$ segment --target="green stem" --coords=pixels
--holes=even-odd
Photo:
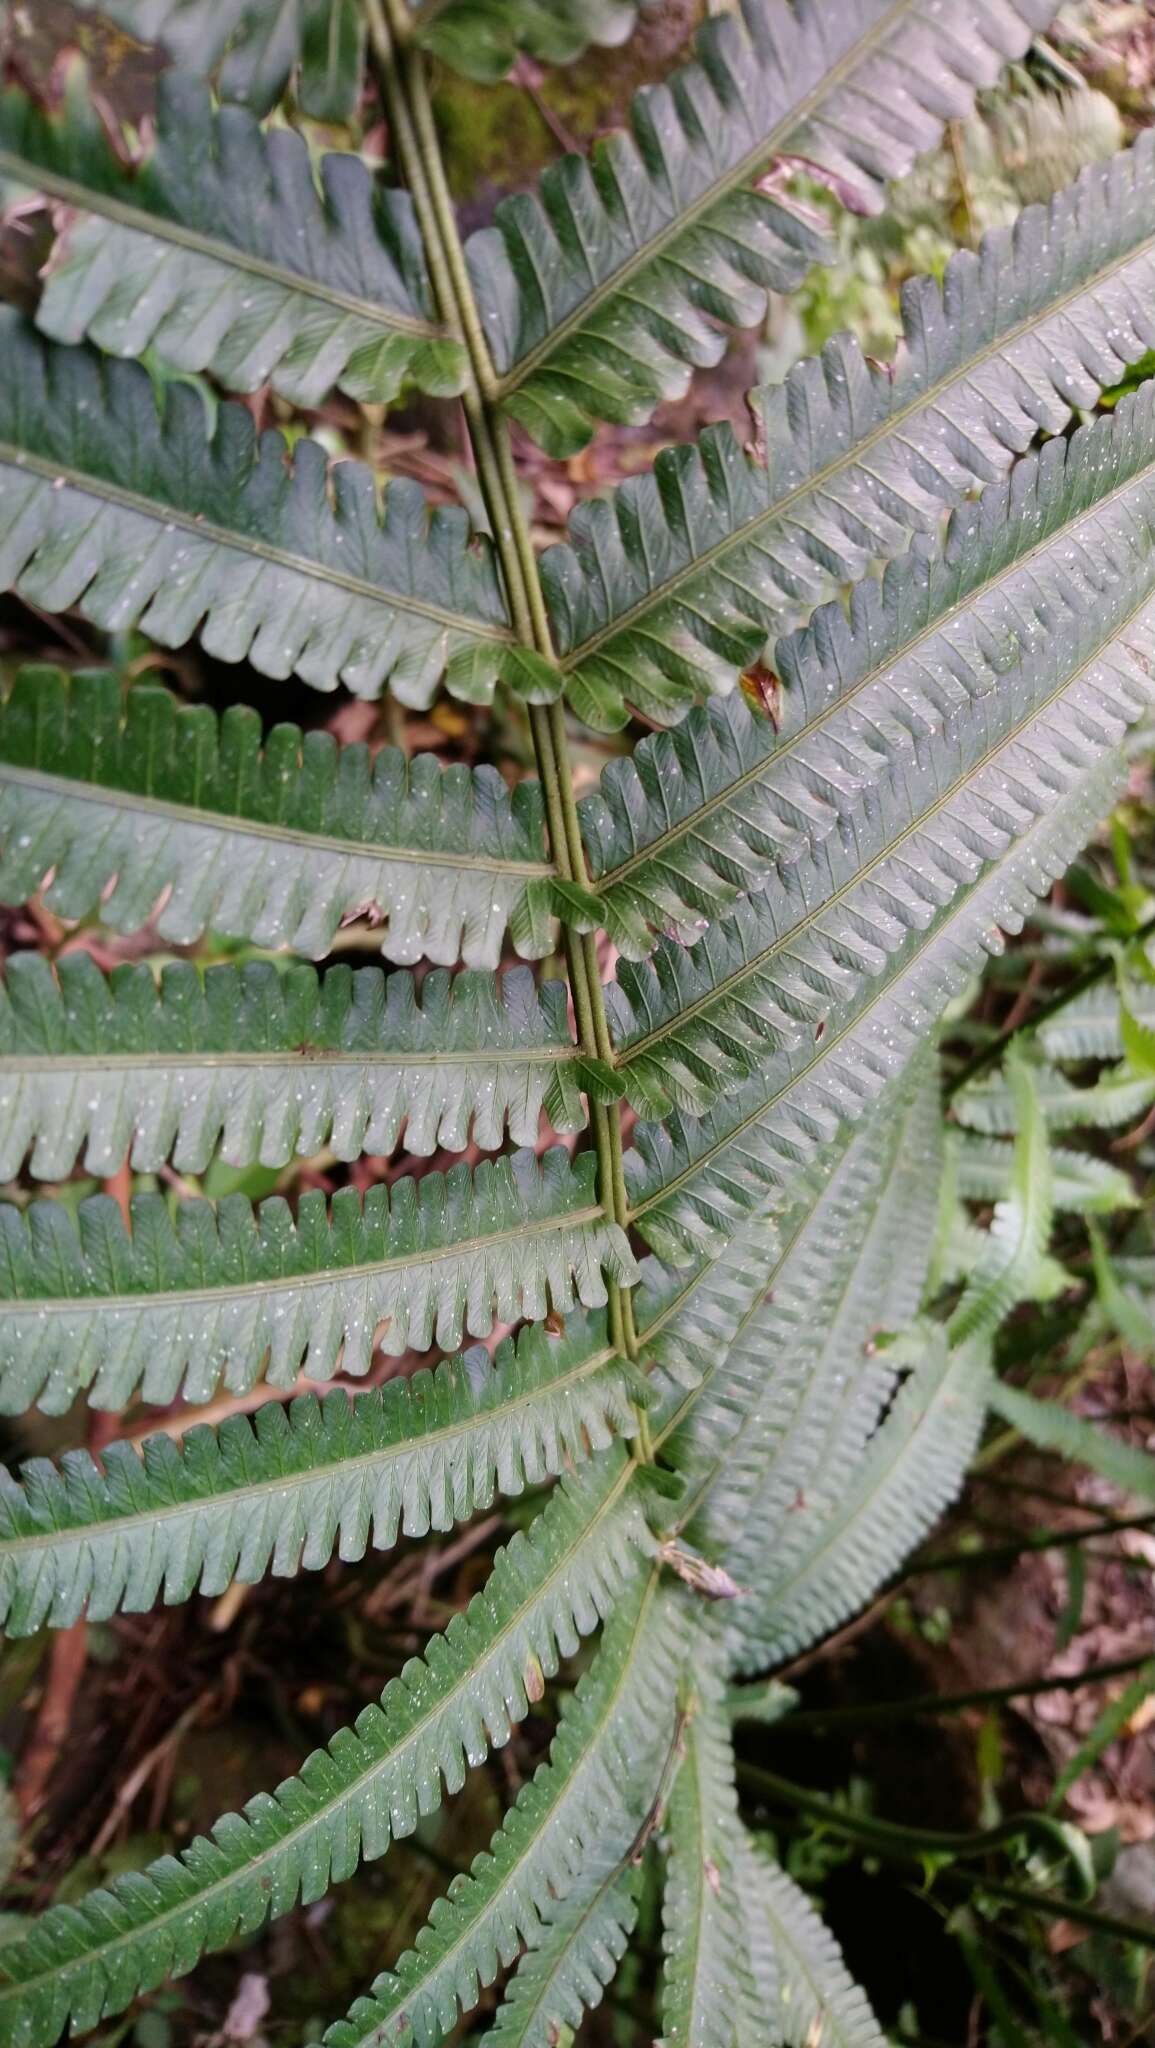
[[[1149,1513],[1129,1518],[1108,1518],[1076,1528],[1043,1530],[1010,1543],[969,1551],[963,1550],[913,1561],[904,1573],[904,1577],[984,1566],[1012,1563],[1021,1555],[1079,1544],[1085,1540],[1131,1530],[1155,1528],[1155,1514]]]
[[[393,0],[365,0],[371,48],[396,152],[412,196],[440,316],[464,341],[471,370],[462,401],[482,489],[509,598],[512,621],[520,642],[552,662],[555,658],[548,616],[529,527],[524,512],[507,424],[497,411],[498,381],[474,297],[441,156],[422,55],[397,17],[391,27],[386,6],[396,11]],[[562,705],[530,707],[530,723],[544,795],[553,859],[563,877],[589,886]],[[585,1051],[612,1066],[614,1059],[594,939],[565,932],[578,1037]],[[591,1104],[591,1126],[598,1158],[602,1201],[607,1213],[625,1229],[629,1218],[618,1111]],[[609,1290],[609,1321],[615,1344],[632,1358],[638,1352],[630,1294],[611,1282]],[[643,1456],[649,1456],[649,1433],[640,1415],[639,1444]]]
[[[1151,1662],[1149,1654],[1095,1666],[1078,1673],[941,1695],[923,1694],[905,1699],[831,1708],[803,1709],[789,1714],[789,1731],[822,1731],[830,1727],[849,1726],[958,1712],[971,1707],[994,1705],[1056,1692],[1070,1692],[1120,1676],[1133,1674]],[[727,1697],[727,1710],[735,1720],[742,1719],[747,1698],[754,1716],[766,1689],[764,1684],[733,1687]]]
[[[825,1797],[766,1770],[739,1760],[738,1775],[753,1791],[776,1800],[823,1823],[830,1830],[885,1854],[889,1850],[910,1861],[941,1855],[967,1858],[986,1855],[1032,1837],[1074,1865],[1071,1831],[1047,1815],[1033,1812],[1013,1815],[993,1827],[977,1831],[942,1831],[917,1828],[850,1812]]]

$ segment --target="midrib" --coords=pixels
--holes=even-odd
[[[345,858],[361,858],[384,862],[536,878],[556,872],[550,862],[509,861],[463,849],[459,852],[405,848],[386,843],[352,840],[313,832],[288,820],[278,824],[249,819],[241,815],[205,809],[108,785],[91,785],[58,774],[9,763],[0,757],[0,786],[9,783],[67,797],[70,802],[145,813],[179,825],[269,841],[278,844],[302,842],[306,849],[333,853]]]
[[[836,1035],[824,1039],[809,1060],[779,1090],[707,1148],[690,1165],[630,1209],[628,1221],[632,1225],[649,1210],[663,1203],[709,1168],[714,1159],[759,1123],[860,1027],[875,1007],[889,996],[897,980],[907,973],[940,938],[955,915],[1000,871],[1001,862],[981,873],[959,904],[958,898],[941,920],[933,921],[920,943],[878,989],[872,1000],[856,1013]],[[1012,844],[1002,861],[1009,861],[1031,843],[1035,836],[1046,829],[1052,814],[1046,811]]]
[[[467,638],[507,644],[513,639],[509,627],[461,614],[406,593],[401,593],[259,539],[221,526],[199,513],[191,513],[67,464],[0,442],[0,461],[21,473],[38,475],[53,484],[66,483],[78,491],[137,514],[155,526],[167,526],[237,553],[281,567],[315,582],[327,584],[370,601],[463,633]]]
[[[258,1876],[269,1863],[278,1861],[294,1841],[320,1828],[328,1818],[352,1801],[376,1775],[393,1767],[400,1756],[420,1742],[429,1725],[448,1712],[454,1699],[476,1682],[477,1662],[472,1662],[448,1694],[437,1700],[385,1755],[374,1760],[355,1786],[347,1785],[295,1827],[280,1835],[272,1846],[162,1912],[87,1949],[67,1966],[54,1959],[18,1981],[0,1982],[0,2002],[23,1997],[30,1987],[64,1967],[87,1968],[111,1951],[143,1941],[161,1927],[198,1909],[218,1894]],[[521,1629],[527,1611],[544,1602],[555,1583],[572,1571],[574,1556],[598,1529],[630,1483],[635,1467],[629,1459],[621,1476],[567,1545],[564,1552],[516,1610],[515,1615],[487,1643],[483,1652],[486,1661],[494,1660],[501,1645]],[[389,1710],[378,1704],[379,1713]]]
[[[11,1296],[0,1301],[0,1320],[9,1315],[77,1314],[82,1312],[133,1311],[144,1314],[166,1306],[266,1295],[278,1291],[342,1285],[378,1274],[466,1258],[502,1244],[605,1221],[601,1206],[590,1206],[551,1218],[527,1221],[505,1230],[427,1250],[419,1247],[404,1255],[297,1275],[290,1273],[267,1280],[248,1280],[215,1287],[124,1295],[88,1294],[65,1298]]]
[[[149,212],[45,168],[11,150],[0,148],[0,176],[7,175],[78,210],[208,258],[227,268],[250,274],[292,292],[307,296],[380,327],[421,338],[448,338],[444,328],[415,314],[395,310],[344,291],[188,227],[164,215]]]
[[[544,1385],[524,1390],[495,1409],[482,1410],[458,1423],[398,1440],[357,1456],[333,1459],[310,1470],[284,1473],[271,1479],[240,1487],[227,1487],[166,1506],[150,1505],[141,1511],[88,1521],[34,1535],[0,1539],[0,1562],[12,1555],[99,1541],[103,1534],[147,1522],[150,1527],[172,1520],[183,1520],[222,1505],[240,1505],[273,1494],[284,1496],[314,1485],[343,1481],[365,1470],[436,1449],[439,1445],[469,1438],[489,1428],[500,1428],[508,1418],[581,1384],[617,1356],[609,1346]]]
[[[981,369],[1028,333],[1039,332],[1076,302],[1099,288],[1103,282],[1155,251],[1155,237],[1151,235],[1049,304],[1044,313],[1028,317],[997,336],[961,368],[917,392],[905,406],[891,413],[856,444],[851,452],[835,458],[733,529],[674,573],[649,586],[644,595],[559,659],[558,668],[567,673],[585,662],[607,642],[627,630],[635,620],[651,612],[664,595],[699,574],[763,526],[788,514],[793,506],[819,492],[834,478],[863,466],[872,449],[898,432],[909,418],[931,410],[943,392],[973,379]]]
[[[427,1053],[401,1049],[346,1050],[309,1045],[268,1052],[158,1053],[107,1054],[100,1052],[78,1053],[67,1050],[57,1054],[10,1055],[0,1050],[0,1073],[65,1075],[69,1070],[92,1068],[102,1072],[231,1070],[237,1068],[259,1071],[291,1067],[296,1071],[340,1067],[367,1068],[457,1068],[468,1065],[484,1068],[565,1062],[577,1058],[575,1047],[568,1045],[498,1050],[475,1046],[449,1053]]]
[[[587,324],[603,306],[622,293],[624,286],[648,265],[659,260],[664,251],[693,228],[716,201],[775,155],[790,136],[880,45],[897,21],[910,10],[911,0],[893,0],[883,17],[848,49],[844,56],[824,71],[816,87],[797,101],[744,155],[710,181],[701,194],[603,280],[536,345],[524,354],[496,382],[497,397],[503,398],[520,387],[538,365],[554,354],[572,334]],[[754,53],[754,62],[761,77],[765,74]]]
[[[651,1046],[681,1032],[684,1026],[725,997],[726,993],[756,975],[768,962],[843,902],[890,860],[957,796],[964,791],[1056,703],[1067,694],[1155,599],[1155,594],[1149,589],[1079,668],[1070,673],[1050,695],[1041,700],[986,753],[933,798],[868,864],[748,961],[712,986],[708,992],[680,1010],[666,1022],[624,1047],[619,1070],[628,1075],[631,1064]]]

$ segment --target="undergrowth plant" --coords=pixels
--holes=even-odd
[[[572,1657],[550,1754],[414,1943],[327,2034],[332,2048],[439,2042],[503,1979],[493,2041],[555,2047],[599,1999],[631,1937],[643,1872],[664,1869],[662,2023],[667,2048],[865,2048],[883,2037],[808,1900],[738,1814],[731,1736],[736,1681],[773,1670],[860,1610],[959,1488],[991,1397],[990,1338],[1009,1308],[1046,1283],[1053,1184],[1040,1097],[1068,1084],[1023,1056],[965,1093],[951,1185],[996,1203],[989,1231],[945,1198],[935,1029],[945,1009],[1075,857],[1112,802],[1155,672],[1155,386],[1142,382],[1106,416],[1077,420],[1155,346],[1155,154],[1145,138],[904,293],[905,341],[881,364],[843,335],[752,399],[749,444],[721,424],[575,512],[565,544],[534,550],[517,451],[573,455],[606,423],[641,424],[831,252],[836,209],[882,210],[887,190],[1050,21],[1052,0],[747,0],[704,25],[691,62],[635,100],[629,130],[558,162],[463,240],[450,201],[430,96],[431,61],[490,77],[629,33],[625,0],[115,1],[115,19],[170,46],[154,134],[117,132],[71,73],[47,106],[16,82],[0,98],[0,178],[51,201],[57,236],[35,312],[0,322],[0,577],[32,606],[125,634],[423,710],[439,693],[527,718],[538,771],[511,788],[498,772],[194,705],[120,670],[23,668],[0,706],[0,897],[191,950],[208,930],[239,942],[235,964],[117,965],[15,954],[0,996],[0,1173],[17,1182],[0,1214],[0,1412],[268,1396],[251,1414],[27,1464],[0,1494],[0,1601],[13,1636],[352,1559],[542,1488],[478,1595],[330,1745],[185,1848],[47,1915],[0,1950],[0,2040],[48,2048],[378,1858],[505,1741]],[[481,509],[470,519],[299,434],[258,433],[241,395],[265,388],[306,411],[336,389],[371,407],[413,390],[463,409]],[[402,1152],[414,1168],[359,1192],[206,1200],[189,1187],[215,1160],[278,1167],[326,1149],[338,1162]],[[291,116],[347,117],[369,81],[381,93],[391,159],[382,179],[352,150],[316,154]],[[114,1176],[127,1159],[139,1181],[128,1222],[112,1195],[31,1199],[24,1181]],[[417,1351],[441,1360],[356,1395],[283,1392]],[[576,795],[570,742],[579,725],[621,737],[597,788]],[[372,915],[386,966],[324,966],[341,923]]]

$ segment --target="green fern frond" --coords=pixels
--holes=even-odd
[[[1049,1140],[1030,1065],[1020,1057],[1007,1056],[1007,1079],[1015,1100],[1017,1134],[1012,1151],[1010,1188],[1007,1197],[997,1203],[984,1248],[949,1324],[950,1339],[958,1344],[992,1333],[1019,1301],[1030,1298],[1050,1241],[1054,1210],[1052,1161]]]
[[[325,2036],[325,2048],[366,2048],[386,2040],[400,2048],[434,2048],[476,2003],[482,1989],[515,1959],[522,1944],[545,1939],[558,1900],[576,1906],[601,1888],[604,1855],[627,1856],[651,1813],[674,1737],[676,1690],[690,1642],[683,1604],[660,1591],[653,1573],[617,1604],[593,1665],[565,1705],[549,1758],[521,1792],[491,1844],[451,1886],[410,1949]]]
[[[361,90],[364,34],[359,0],[100,0],[100,11],[141,40],[161,42],[179,65],[192,71],[213,74],[222,98],[247,104],[258,115],[268,114],[292,81],[303,112],[319,121],[343,122],[354,116]],[[96,0],[78,0],[81,7],[92,7]]]
[[[355,1190],[301,1195],[295,1220],[281,1197],[255,1208],[243,1196],[180,1203],[173,1214],[159,1194],[134,1196],[130,1232],[114,1199],[101,1194],[81,1202],[75,1218],[58,1202],[0,1206],[0,1413],[19,1412],[36,1402],[49,1413],[63,1412],[81,1390],[95,1407],[123,1407],[137,1391],[148,1402],[206,1401],[220,1385],[244,1391],[262,1377],[271,1385],[292,1385],[300,1368],[312,1379],[367,1372],[375,1345],[391,1356],[488,1334],[495,1323],[606,1304],[605,1276],[627,1284],[636,1272],[622,1229],[606,1220],[596,1198],[594,1154],[571,1160],[560,1146],[537,1158],[530,1152],[370,1188],[362,1201]]]
[[[991,1385],[988,1347],[972,1341],[952,1349],[942,1328],[922,1324],[892,1352],[892,1366],[909,1372],[851,1476],[827,1472],[825,1485],[779,1520],[774,1532],[761,1520],[724,1559],[729,1571],[751,1590],[751,1598],[733,1603],[730,1615],[738,1668],[754,1672],[799,1654],[864,1606],[933,1526],[958,1491],[980,1436]]]
[[[847,1972],[839,1947],[806,1896],[758,1840],[745,1837],[742,1868],[748,1940],[754,1955],[770,1951],[776,1967],[776,1999],[770,2015],[772,2038],[791,2048],[872,2048],[885,2048],[885,2040],[866,1998]]]
[[[415,14],[415,35],[422,45],[464,75],[482,82],[494,82],[506,76],[521,53],[538,62],[559,66],[572,62],[591,46],[614,47],[628,39],[639,12],[638,0],[408,0]],[[662,0],[640,0],[641,11],[656,12]]]
[[[335,1552],[345,1562],[451,1525],[491,1506],[496,1494],[517,1495],[637,1432],[636,1406],[647,1401],[646,1381],[608,1345],[604,1316],[576,1316],[558,1338],[533,1325],[499,1346],[492,1362],[483,1348],[350,1399],[344,1391],[263,1405],[253,1418],[231,1416],[219,1428],[193,1427],[178,1442],[166,1434],[107,1446],[98,1464],[85,1450],[25,1463],[18,1480],[0,1473],[0,1619],[12,1637],[70,1624],[83,1610],[91,1620],[222,1591],[231,1583],[321,1569]]]
[[[486,2038],[496,2048],[557,2048],[566,2028],[577,2029],[586,2013],[597,2008],[622,1959],[637,1922],[641,1869],[594,1846],[585,1875],[592,1879],[605,1870],[590,1898],[543,1908],[540,1944],[527,1950],[510,1981],[494,2025]]]
[[[1047,1129],[1056,1132],[1079,1128],[1111,1129],[1140,1121],[1155,1100],[1155,1077],[1138,1075],[1122,1063],[1102,1073],[1091,1086],[1078,1086],[1049,1064],[1032,1065],[1035,1090]],[[1017,1109],[1006,1075],[996,1072],[971,1083],[954,1096],[951,1110],[957,1122],[973,1132],[996,1137],[1011,1134],[1016,1128]],[[1068,1045],[1083,1041],[1084,1022],[1075,1018],[1063,1043]],[[1114,1005],[1116,1035],[1118,1031],[1118,996],[1111,990]],[[1058,1056],[1077,1058],[1079,1054],[1065,1052]]]
[[[429,753],[408,760],[400,749],[338,744],[328,733],[277,724],[263,745],[257,713],[235,704],[220,717],[207,706],[180,706],[164,689],[123,689],[110,673],[30,667],[20,670],[0,708],[0,901],[22,903],[43,886],[47,906],[65,919],[98,914],[113,931],[134,932],[153,919],[160,937],[176,945],[194,942],[206,929],[319,958],[328,952],[341,920],[365,910],[386,914],[381,950],[393,961],[496,967],[508,928],[522,957],[540,958],[551,948],[550,885],[540,786],[527,779],[510,791],[495,769],[443,766]]]
[[[1020,598],[1004,624],[1001,593],[993,618],[979,598],[952,604],[950,581],[916,558],[892,565],[882,587],[866,582],[854,620],[830,606],[797,641],[797,663],[823,669],[871,671],[870,702],[848,706],[823,771],[795,759],[784,777],[787,796],[802,809],[824,785],[826,827],[779,864],[769,887],[741,899],[724,924],[712,925],[691,949],[663,939],[651,964],[623,962],[610,995],[610,1013],[630,1098],[643,1114],[707,1110],[725,1084],[794,1055],[801,1064],[854,1003],[856,993],[917,930],[941,915],[966,882],[1071,779],[1072,750],[1093,743],[1118,704],[1116,674],[1155,647],[1155,571],[1147,538],[1155,520],[1155,389],[1074,444],[1074,453],[1026,465],[1025,495],[1076,507],[1045,546],[1031,550],[1028,520],[996,521],[1005,486],[983,505],[1000,545],[1029,549],[1030,612]],[[1088,470],[1122,461],[1117,487],[1085,511]],[[879,783],[888,789],[886,804],[868,800]]]
[[[682,718],[695,697],[728,691],[771,641],[837,585],[906,550],[912,530],[936,533],[945,508],[1006,472],[1042,429],[1054,435],[1155,343],[1154,143],[1145,138],[1106,165],[1090,168],[1070,189],[985,239],[981,253],[954,256],[942,286],[919,278],[905,290],[905,341],[892,365],[871,365],[851,337],[839,336],[777,384],[754,393],[758,452],[748,457],[729,426],[708,427],[697,444],[659,454],[653,472],[579,508],[571,521],[569,542],[548,551],[541,562],[568,694],[581,717],[603,726],[621,723],[625,701],[664,726]],[[970,569],[984,578],[1003,566],[996,556]],[[724,819],[715,819],[705,835],[723,838]]]
[[[443,676],[450,693],[476,703],[490,700],[511,637],[492,553],[457,508],[430,508],[417,484],[400,477],[388,484],[379,510],[371,470],[350,460],[331,466],[319,442],[299,438],[291,452],[278,432],[258,436],[246,406],[222,402],[210,431],[204,400],[183,381],[167,384],[160,405],[144,369],[43,341],[9,308],[0,311],[0,347],[7,371],[0,392],[0,585],[55,613],[71,608],[107,631],[140,625],[157,644],[178,648],[196,634],[208,653],[225,662],[249,661],[260,673],[281,680],[295,675],[322,691],[343,682],[358,696],[375,698],[386,684],[407,706],[428,707]]]
[[[59,342],[91,340],[114,356],[137,357],[154,347],[167,363],[188,372],[210,371],[228,390],[248,392],[267,384],[298,407],[317,407],[335,384],[362,402],[387,403],[408,383],[442,397],[460,391],[465,375],[464,353],[432,317],[421,248],[408,195],[376,186],[358,155],[333,153],[321,159],[319,189],[304,139],[287,127],[264,133],[251,115],[236,107],[214,112],[207,86],[176,71],[159,78],[155,137],[143,160],[126,164],[97,118],[86,73],[73,80],[62,114],[44,114],[16,88],[0,95],[0,180],[36,189],[69,210],[51,255],[36,315],[40,329]]]
[[[494,1746],[502,1744],[530,1710],[531,1671],[551,1675],[626,1593],[653,1543],[630,1485],[632,1466],[621,1455],[560,1486],[537,1521],[498,1555],[487,1587],[386,1688],[380,1700],[307,1760],[299,1776],[250,1801],[242,1814],[225,1816],[208,1835],[76,1903],[55,1908],[0,1953],[0,2040],[6,2048],[51,2048],[68,2019],[77,2033],[122,2010],[138,1992],[188,1972],[200,1958],[303,1902],[309,1902],[414,1829]]]
[[[992,1388],[989,1399],[995,1413],[1035,1447],[1058,1454],[1063,1460],[1083,1464],[1129,1495],[1155,1503],[1155,1456],[1138,1445],[1119,1438],[1107,1428],[1069,1410],[1059,1402],[1040,1399],[1021,1389],[999,1382]],[[1155,1339],[1153,1324],[1148,1343]]]
[[[944,116],[969,113],[977,84],[993,84],[1006,58],[1020,55],[1055,12],[1053,0],[1009,0],[997,10],[965,0],[947,29],[936,6],[924,0],[844,0],[836,10],[781,0],[743,0],[740,8],[705,25],[694,62],[633,100],[630,132],[615,132],[586,159],[570,155],[544,173],[538,199],[525,194],[502,202],[493,227],[476,233],[465,246],[473,289],[499,375],[498,398],[551,455],[569,455],[588,441],[597,421],[644,422],[660,400],[684,394],[693,369],[721,359],[727,325],[752,326],[763,317],[769,292],[794,289],[813,259],[830,253],[823,218],[789,190],[788,175],[800,158],[860,210],[877,211],[888,179],[899,175],[940,135]]]
[[[662,2048],[747,2048],[760,2039],[769,2039],[765,2016],[758,2011],[755,1985],[742,1937],[740,1839],[730,1725],[719,1708],[719,1688],[708,1675],[716,1649],[707,1636],[699,1669],[704,1673],[691,1700],[681,1739],[683,1754],[671,1792],[664,1827],[667,1864],[663,1898]]]
[[[578,1089],[583,1068],[569,1037],[566,989],[558,982],[536,985],[527,968],[503,974],[429,972],[418,986],[411,974],[337,965],[320,978],[312,968],[259,962],[211,968],[202,976],[190,962],[165,965],[158,985],[148,967],[125,965],[104,976],[86,953],[63,957],[55,971],[37,954],[15,954],[0,981],[0,1182],[16,1177],[25,1159],[38,1179],[65,1179],[81,1156],[87,1171],[105,1179],[127,1158],[138,1172],[155,1172],[170,1157],[180,1172],[201,1173],[219,1148],[229,1164],[278,1166],[329,1147],[342,1160],[393,1153],[403,1138],[407,1153],[427,1158],[440,1148],[498,1150],[507,1132],[520,1145],[536,1145],[543,1107],[555,1131],[582,1129],[586,1119]]]
[[[1058,1014],[1039,1025],[1039,1041],[1049,1058],[1059,1061],[1118,1060],[1123,1054],[1120,999],[1117,986],[1110,982],[1102,982],[1073,998]],[[1155,987],[1137,981],[1128,988],[1129,1008],[1144,1028],[1155,1029]]]
[[[905,1325],[918,1307],[935,1225],[934,1199],[941,1166],[941,1124],[935,1062],[922,1060],[908,1080],[834,1155],[828,1180],[815,1200],[798,1205],[782,1228],[779,1260],[684,1420],[665,1447],[666,1457],[687,1483],[677,1512],[710,1555],[748,1535],[742,1550],[758,1554],[766,1530],[779,1534],[801,1499],[853,1470],[895,1384],[896,1369],[885,1346],[885,1333]]]
[[[1139,1198],[1129,1176],[1109,1162],[1063,1145],[1050,1150],[1051,1197],[1055,1210],[1078,1214],[1107,1214],[1138,1206]],[[996,1138],[986,1138],[967,1132],[959,1134],[957,1161],[959,1195],[969,1201],[1001,1203],[1010,1198],[1014,1182],[1014,1147]],[[1046,1122],[1045,1107],[1040,1098],[1040,1107]]]

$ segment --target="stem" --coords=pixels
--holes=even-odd
[[[985,1855],[1031,1836],[1045,1842],[1067,1861],[1071,1860],[1070,1841],[1061,1824],[1044,1814],[1029,1812],[1011,1816],[991,1828],[978,1831],[943,1831],[922,1829],[849,1812],[828,1799],[764,1769],[738,1761],[738,1774],[750,1787],[818,1820],[835,1832],[885,1854],[889,1849],[905,1860],[920,1860],[926,1856],[944,1855],[969,1857]]]
[[[524,511],[508,428],[497,407],[499,384],[475,301],[441,156],[422,56],[398,18],[391,27],[385,5],[396,15],[393,0],[364,0],[371,51],[396,150],[415,207],[440,317],[465,343],[470,369],[462,403],[509,600],[512,623],[521,643],[552,662],[556,656],[532,539]],[[563,708],[557,703],[530,707],[530,724],[545,801],[552,856],[560,875],[587,888],[589,879],[576,804]],[[578,1039],[584,1051],[611,1066],[615,1063],[594,939],[566,931],[565,938]],[[618,1110],[590,1103],[590,1122],[598,1159],[601,1201],[608,1216],[626,1230],[629,1217]],[[615,1345],[632,1359],[638,1351],[630,1294],[615,1283],[609,1282],[609,1323]],[[653,1456],[645,1416],[639,1411],[638,1447],[644,1460]]]
[[[898,1700],[828,1708],[803,1709],[789,1714],[789,1730],[822,1731],[829,1727],[862,1725],[928,1715],[949,1714],[973,1707],[999,1704],[1056,1692],[1073,1692],[1085,1686],[1134,1673],[1150,1663],[1150,1655],[1139,1655],[1086,1669],[1080,1673],[1036,1679],[944,1695],[924,1694]],[[727,1710],[736,1720],[743,1717],[744,1697],[748,1696],[755,1712],[766,1691],[764,1684],[734,1687],[727,1698]]]
[[[1131,1530],[1155,1528],[1155,1512],[1127,1518],[1108,1518],[1076,1528],[1043,1530],[1010,1543],[969,1551],[963,1550],[913,1561],[902,1576],[906,1577],[974,1567],[1013,1563],[1020,1555],[1079,1544],[1085,1540]]]

